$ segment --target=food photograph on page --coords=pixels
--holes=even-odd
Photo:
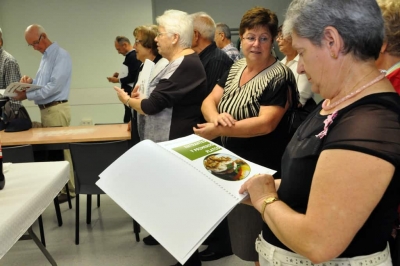
[[[251,171],[249,164],[243,160],[234,156],[226,154],[220,153],[216,153],[210,155],[205,158],[203,162],[204,166],[209,172],[215,176],[224,180],[231,181],[239,181],[244,179],[248,176]]]

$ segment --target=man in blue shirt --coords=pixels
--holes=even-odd
[[[20,82],[44,86],[36,90],[19,92],[14,100],[32,100],[39,106],[41,117],[41,122],[43,127],[61,127],[69,126],[71,118],[70,107],[68,100],[70,88],[72,69],[72,62],[68,52],[60,47],[56,42],[50,41],[43,27],[37,24],[29,25],[25,32],[25,39],[29,46],[43,54],[38,71],[34,79],[28,76],[23,76]],[[69,185],[70,190],[74,191],[73,172],[71,167],[71,175]],[[65,159],[70,161],[70,153],[66,150],[64,154]],[[59,198],[60,202],[66,202],[66,196],[62,194]]]

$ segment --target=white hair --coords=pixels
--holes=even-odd
[[[159,16],[156,20],[159,26],[163,26],[168,34],[178,34],[180,38],[178,44],[183,48],[190,48],[192,44],[193,32],[193,21],[191,17],[185,12],[177,10],[166,10],[163,15]]]
[[[197,30],[203,38],[205,38],[211,41],[211,42],[214,41],[214,37],[216,28],[216,25],[214,21],[209,15],[204,12],[199,12],[191,14],[191,16],[193,20],[194,30]]]

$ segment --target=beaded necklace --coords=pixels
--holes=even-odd
[[[332,109],[340,104],[345,101],[355,96],[367,88],[371,86],[381,80],[385,77],[385,74],[380,74],[379,76],[370,82],[364,85],[358,89],[347,95],[341,99],[333,103],[328,105],[329,100],[327,99],[323,102],[322,106],[323,110],[327,111]]]

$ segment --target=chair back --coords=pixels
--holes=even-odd
[[[33,149],[31,145],[22,145],[20,146],[10,146],[2,147],[3,161],[3,162],[8,163],[6,162],[17,163],[23,163],[34,162],[34,158]]]
[[[99,180],[99,174],[107,168],[112,163],[125,152],[129,149],[127,140],[122,141],[102,142],[78,143],[71,143],[69,144],[72,160],[75,176],[74,174],[75,182],[75,194],[105,194],[95,183]]]

